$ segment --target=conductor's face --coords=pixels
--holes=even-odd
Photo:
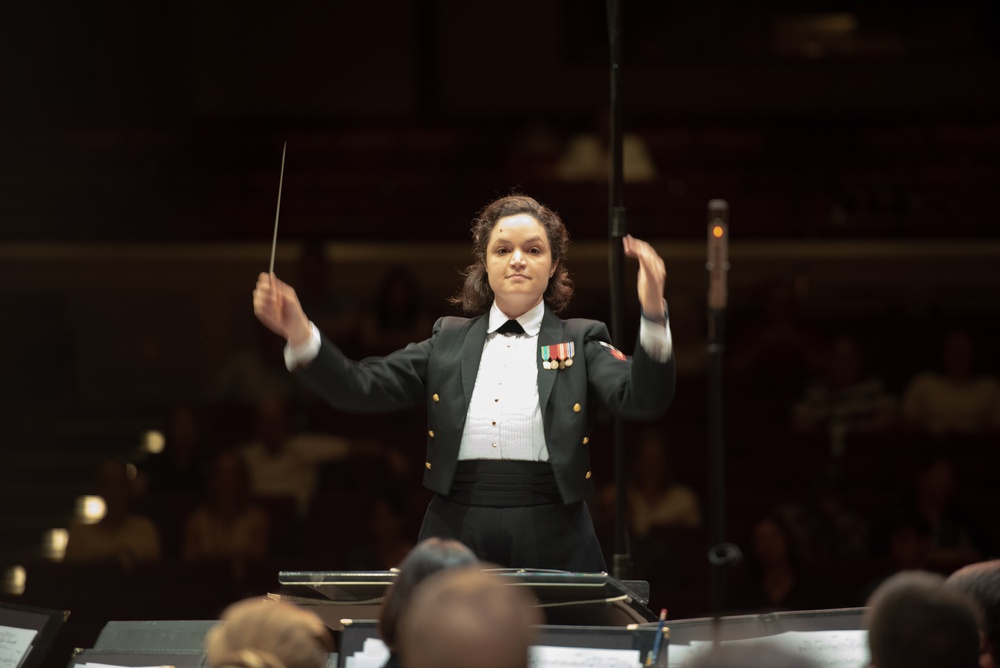
[[[545,228],[534,218],[527,214],[518,214],[499,219],[491,232],[486,254],[486,265],[490,286],[495,295],[498,307],[510,318],[516,318],[540,303],[548,284],[549,279],[554,273],[556,268],[553,264],[551,251]]]

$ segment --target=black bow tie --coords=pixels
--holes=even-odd
[[[510,319],[495,331],[500,334],[524,334],[525,331],[518,321],[513,319]]]

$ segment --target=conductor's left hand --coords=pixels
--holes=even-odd
[[[638,295],[643,314],[648,318],[654,320],[661,320],[665,318],[665,310],[663,301],[666,273],[665,263],[648,242],[626,235],[623,239],[625,256],[638,259],[639,265],[637,284]]]
[[[253,294],[254,313],[259,320],[272,331],[286,339],[292,345],[299,345],[308,341],[311,335],[310,322],[303,310],[294,289],[289,285],[277,279],[275,275],[262,272],[259,276]]]

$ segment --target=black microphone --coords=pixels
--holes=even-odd
[[[706,268],[709,274],[708,305],[712,310],[719,311],[724,310],[728,302],[726,274],[729,268],[728,255],[728,205],[725,200],[713,199],[708,202],[708,223],[707,228],[708,250],[708,257]]]

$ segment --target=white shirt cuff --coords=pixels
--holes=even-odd
[[[665,323],[661,324],[642,317],[640,321],[639,340],[641,346],[652,359],[660,363],[666,363],[672,355],[672,338],[669,326],[669,317]]]
[[[318,329],[312,321],[310,321],[310,329],[311,333],[310,337],[306,342],[296,346],[292,346],[289,342],[284,348],[284,357],[286,366],[289,371],[294,371],[298,368],[306,366],[314,359],[318,356],[321,346],[321,337]]]

